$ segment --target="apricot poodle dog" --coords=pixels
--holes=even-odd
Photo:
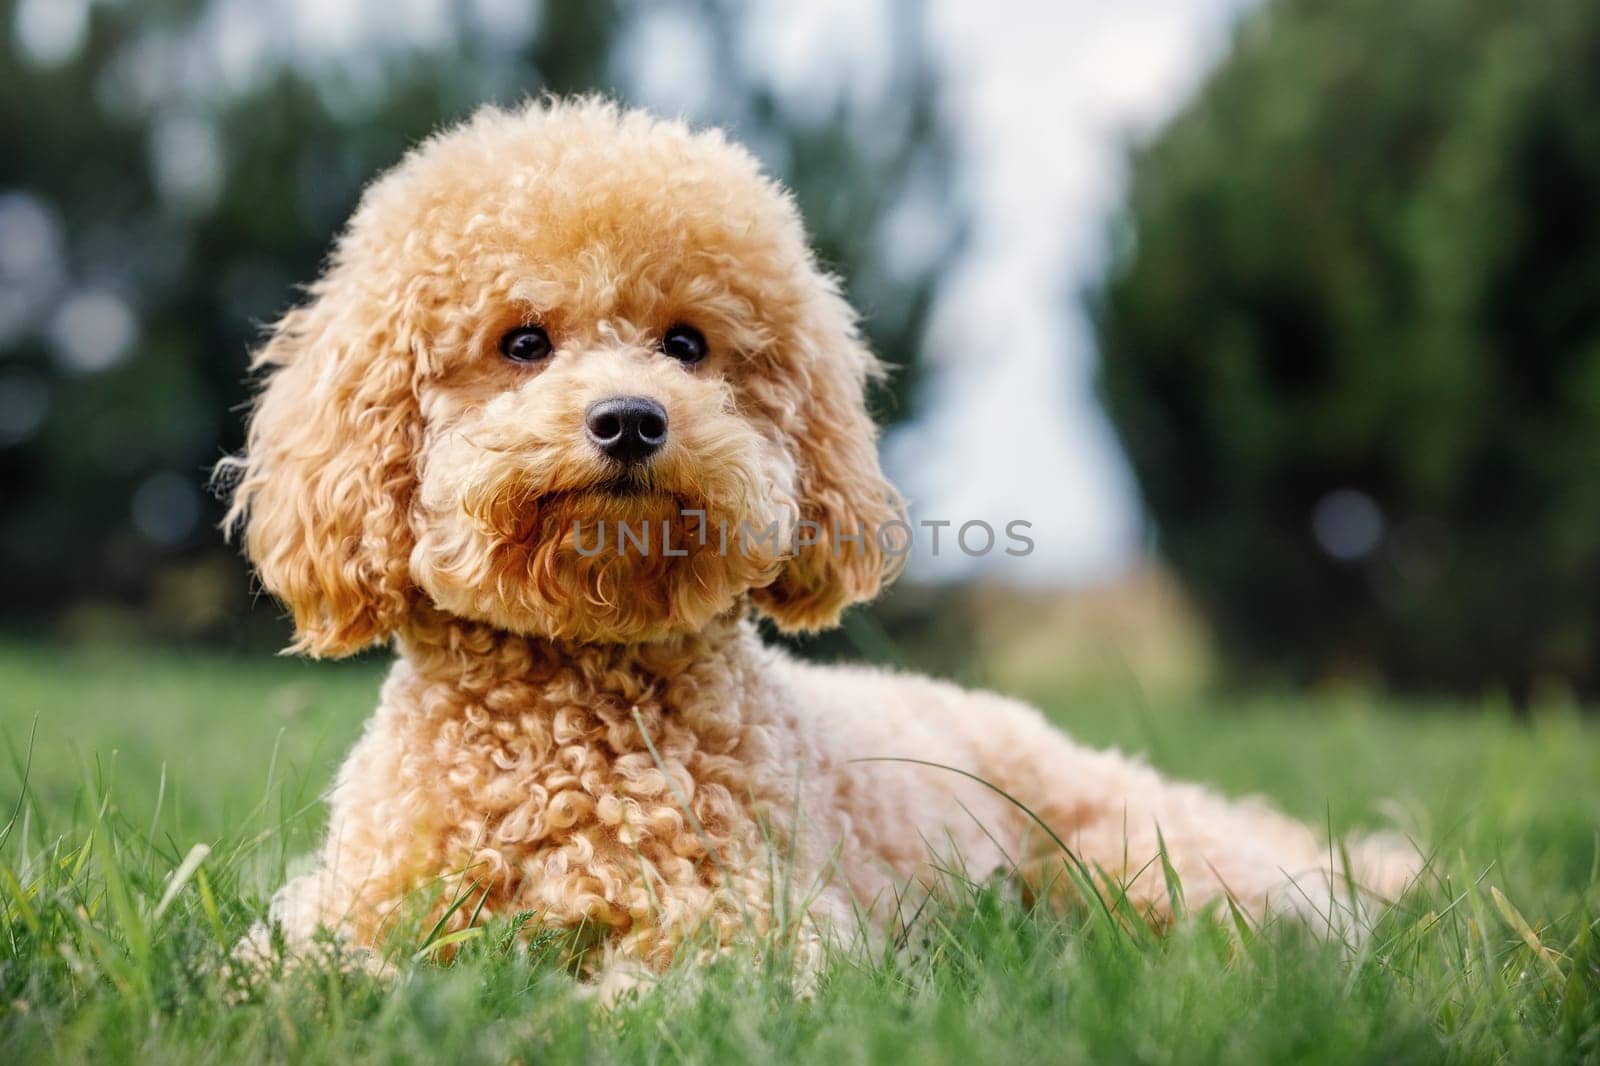
[[[377,710],[337,776],[321,859],[276,895],[269,917],[292,948],[325,928],[356,947],[373,947],[419,897],[453,930],[473,918],[531,912],[546,926],[587,928],[586,973],[658,971],[691,942],[696,954],[786,929],[804,959],[828,943],[883,936],[903,919],[897,905],[955,860],[976,876],[1011,870],[1035,893],[1086,882],[1062,875],[1070,861],[1163,923],[1170,914],[1161,842],[1192,906],[1229,896],[1248,913],[1326,909],[1344,873],[1377,895],[1393,895],[1416,867],[1415,855],[1383,838],[1354,842],[1348,872],[1311,830],[1263,805],[1168,780],[1132,757],[1082,748],[1019,702],[885,670],[807,665],[761,643],[754,615],[792,632],[827,628],[893,577],[899,497],[881,474],[863,389],[880,371],[835,280],[819,268],[791,198],[725,137],[590,99],[485,111],[420,146],[369,188],[303,305],[287,313],[255,359],[265,376],[243,454],[222,467],[235,489],[230,517],[264,586],[293,612],[296,651],[338,657],[390,640],[397,653]]]

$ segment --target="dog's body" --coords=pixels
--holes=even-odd
[[[880,588],[894,562],[877,533],[901,512],[878,468],[862,392],[875,366],[833,281],[818,271],[790,203],[743,152],[716,137],[583,101],[482,115],[426,145],[369,191],[308,304],[288,315],[259,359],[272,371],[240,460],[234,514],[265,585],[294,610],[300,650],[337,656],[390,637],[400,652],[378,711],[339,774],[321,863],[278,894],[272,914],[292,944],[326,927],[365,947],[421,892],[452,929],[475,917],[531,911],[543,924],[599,930],[590,964],[664,965],[691,935],[712,946],[783,928],[804,948],[892,929],[907,888],[954,862],[973,875],[1014,869],[1034,887],[1064,883],[1061,849],[1023,807],[1067,845],[1080,869],[1108,876],[1157,921],[1169,911],[1162,845],[1192,905],[1228,894],[1250,913],[1327,907],[1336,866],[1310,830],[1258,803],[1229,801],[1116,754],[1081,749],[1022,704],[916,677],[800,664],[759,642],[752,610],[792,630],[823,628]],[[1374,840],[1351,850],[1356,880],[1377,893],[1396,892],[1416,863],[1401,850]],[[652,548],[621,540],[617,522],[647,528]],[[588,524],[613,528],[612,548],[595,550]]]

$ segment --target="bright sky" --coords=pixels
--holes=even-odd
[[[934,11],[977,219],[974,248],[937,301],[935,337],[961,338],[961,345],[925,353],[940,368],[926,401],[927,416],[888,441],[888,459],[921,516],[1033,521],[1037,549],[1031,557],[970,559],[957,552],[916,560],[923,575],[953,576],[979,564],[993,577],[1024,582],[1089,582],[1113,576],[1140,552],[1143,522],[1130,474],[1092,392],[1096,352],[1086,317],[1072,296],[1097,277],[1104,261],[1107,224],[1122,196],[1124,146],[1130,136],[1150,128],[1182,104],[1219,53],[1244,0],[939,0]]]

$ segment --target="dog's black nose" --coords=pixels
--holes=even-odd
[[[666,443],[668,420],[666,410],[655,400],[640,396],[623,396],[598,401],[587,410],[585,422],[588,437],[607,456],[622,463],[629,464],[640,462],[654,454]]]

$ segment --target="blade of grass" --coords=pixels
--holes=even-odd
[[[201,902],[202,909],[219,945],[226,948],[229,940],[210,880],[203,866],[196,866],[195,879]]]
[[[1185,899],[1180,879],[1171,861],[1165,840],[1158,824],[1156,828],[1159,859],[1168,895],[1170,910],[1174,921],[1180,920],[1185,912]]]
[[[6,911],[8,920],[14,912],[21,919],[35,937],[42,936],[43,924],[30,902],[31,892],[25,890],[17,876],[10,866],[0,866],[0,878],[9,897]]]
[[[32,767],[35,740],[38,724],[38,717],[36,713],[31,723],[18,792],[18,797],[12,812],[5,825],[0,831],[0,848],[5,845],[23,809],[28,793],[28,788]]]
[[[151,916],[150,924],[153,928],[158,924],[169,907],[188,882],[198,870],[201,864],[210,854],[210,847],[202,843],[196,843],[191,848],[180,865],[173,873],[164,892]]]
[[[150,943],[146,926],[135,904],[129,884],[101,805],[97,807],[92,836],[95,855],[105,887],[105,892],[118,927],[130,952],[142,971],[150,956]]]
[[[1548,977],[1555,981],[1561,981],[1564,975],[1549,948],[1545,946],[1528,922],[1497,886],[1490,886],[1491,897],[1498,911],[1544,968]]]

